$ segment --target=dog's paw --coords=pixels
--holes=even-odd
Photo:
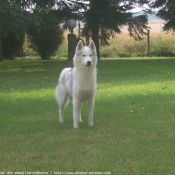
[[[89,122],[89,126],[94,126],[93,122]]]
[[[79,127],[79,125],[74,123],[74,129],[78,129]]]
[[[79,122],[81,122],[82,124],[83,121],[81,117],[79,118]]]
[[[61,120],[59,117],[59,123],[63,123],[64,122],[62,118]]]

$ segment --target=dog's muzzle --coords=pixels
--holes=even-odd
[[[87,61],[86,66],[91,66],[91,61]]]

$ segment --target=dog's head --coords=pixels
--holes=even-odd
[[[90,46],[84,46],[82,41],[80,40],[77,45],[75,54],[74,59],[74,64],[77,68],[77,66],[82,66],[83,63],[84,66],[91,67],[89,66],[96,67],[97,61],[97,57],[95,44],[94,43],[92,39],[89,45]],[[79,65],[80,64],[82,65]]]

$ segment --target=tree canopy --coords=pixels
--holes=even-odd
[[[159,9],[157,13],[157,16],[163,19],[164,21],[165,19],[165,23],[163,29],[165,31],[170,31],[174,32],[175,30],[175,1],[173,0],[156,0],[156,1],[154,0],[154,1],[150,3],[150,7],[154,9]]]
[[[100,58],[99,47],[99,40],[101,44],[108,44],[108,41],[110,38],[115,36],[115,33],[120,33],[121,31],[121,27],[125,25],[127,25],[130,36],[132,36],[137,40],[138,40],[142,39],[141,35],[145,34],[145,30],[148,29],[147,24],[147,16],[145,15],[135,16],[134,17],[132,12],[131,11],[134,7],[135,4],[143,4],[143,2],[136,1],[110,0],[89,0],[88,8],[84,13],[84,21],[85,25],[82,32],[83,36],[90,35],[94,41],[97,48],[97,52],[98,58]]]
[[[44,0],[46,1],[40,0],[7,0],[1,0],[0,11],[0,61],[3,61],[2,52],[2,48],[3,44],[2,42],[2,38],[6,36],[10,33],[14,33],[17,39],[21,39],[19,38],[25,35],[23,34],[26,33],[31,25],[40,27],[40,25],[43,21],[41,13],[43,11],[48,12],[52,10],[57,4],[55,4],[55,1],[51,0]],[[55,17],[59,21],[70,14],[71,13],[71,9],[60,1],[59,3],[63,6],[58,6],[57,10],[54,11],[56,11],[54,21],[52,17],[50,20],[51,21],[55,23]],[[36,13],[33,12],[35,11]]]
[[[27,11],[23,10],[20,3],[16,3],[13,1],[1,0],[0,11],[0,61],[2,61],[2,36],[7,36],[9,32],[15,33],[16,37],[19,38],[25,33],[27,25],[28,25],[29,18],[29,14]]]
[[[57,14],[57,11],[51,10],[49,12],[43,11],[40,12],[40,19],[41,19],[40,23],[36,25],[32,23],[31,23],[27,32],[30,43],[30,47],[38,53],[41,57],[41,58],[45,60],[51,58],[49,57],[54,56],[56,51],[63,40],[63,33],[62,29],[58,26],[58,19],[56,18]]]

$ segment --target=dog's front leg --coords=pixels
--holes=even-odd
[[[92,98],[93,99],[89,99],[88,102],[88,107],[89,121],[89,126],[93,126],[93,114],[95,102],[96,101]]]
[[[62,123],[63,123],[63,109],[61,107],[59,110],[59,122]]]
[[[74,122],[73,125],[74,123],[74,128],[79,128],[79,118],[81,114],[80,115],[81,108],[81,104],[79,100],[74,100],[73,103],[73,118]]]

